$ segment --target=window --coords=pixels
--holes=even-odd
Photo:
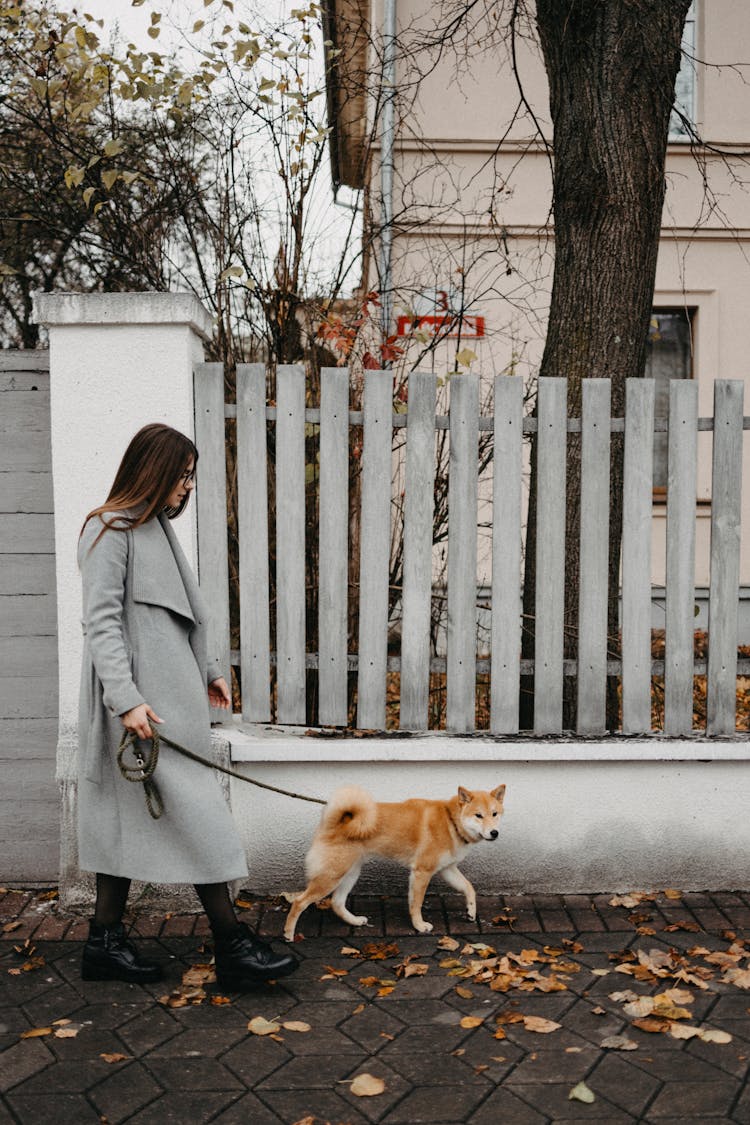
[[[689,134],[685,124],[680,115],[684,116],[691,124],[695,124],[696,114],[696,0],[692,0],[685,22],[681,47],[681,63],[675,86],[675,106],[670,117],[669,134],[669,141],[689,141]]]
[[[694,309],[683,309],[653,310],[649,332],[645,376],[655,380],[655,421],[667,423],[669,407],[669,384],[672,379],[692,379],[692,342]],[[654,435],[654,464],[653,487],[657,496],[665,495],[667,483],[667,432],[659,432]]]

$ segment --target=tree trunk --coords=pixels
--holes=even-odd
[[[612,384],[612,415],[623,415],[626,378],[643,376],[662,213],[668,127],[679,63],[682,31],[690,0],[537,0],[537,23],[549,84],[554,137],[553,207],[555,230],[555,262],[548,331],[539,375],[568,378],[568,416],[580,416],[581,381],[587,377],[608,378]],[[580,436],[569,435],[565,575],[565,657],[577,656],[580,489]],[[617,648],[620,547],[622,524],[622,438],[613,434],[612,451],[608,627],[611,650]],[[524,587],[524,657],[533,655],[536,525],[536,450],[533,444]],[[575,727],[575,681],[566,681],[564,724],[569,730]],[[525,677],[522,686],[522,718],[531,726],[532,686]],[[608,691],[608,726],[617,725],[616,690]]]

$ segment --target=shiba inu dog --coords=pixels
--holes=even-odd
[[[464,893],[469,920],[476,919],[476,896],[474,887],[457,867],[472,844],[497,839],[506,788],[504,784],[489,792],[468,790],[460,786],[456,795],[448,800],[409,799],[398,803],[377,803],[368,792],[356,786],[343,787],[335,791],[323,811],[320,824],[306,858],[307,887],[293,899],[284,930],[285,939],[292,941],[299,916],[310,905],[332,894],[332,908],[341,919],[353,926],[366,925],[367,918],[349,913],[345,901],[358,879],[364,859],[373,854],[394,859],[410,869],[409,892],[409,910],[412,923],[419,933],[430,933],[434,926],[423,919],[421,911],[427,887],[433,875],[439,872],[451,888]]]

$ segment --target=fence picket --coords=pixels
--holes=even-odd
[[[340,368],[322,368],[321,373],[319,511],[319,722],[323,725],[345,725],[347,721],[347,674],[348,510],[348,442],[349,370]]]
[[[655,385],[653,380],[629,379],[626,383],[622,557],[622,729],[625,734],[647,733],[651,730],[651,572],[653,447]]]
[[[519,721],[519,692],[521,625],[520,593],[522,512],[522,465],[523,380],[519,377],[497,376],[494,382],[493,522],[492,535],[491,655],[491,691],[490,730],[495,733],[517,733]]]
[[[231,686],[228,548],[226,513],[226,449],[224,415],[224,365],[217,363],[199,363],[194,368],[194,400],[195,440],[199,453],[196,496],[198,532],[198,570],[201,590],[209,610],[209,654],[220,661],[223,676]],[[217,709],[212,717],[218,720],[224,714]]]
[[[237,364],[237,481],[238,495],[241,670],[243,719],[250,722],[270,722],[270,673],[269,556],[267,474],[266,379],[264,364],[257,363],[249,365]]]
[[[453,376],[450,386],[450,415],[449,509],[447,599],[447,696],[446,729],[459,733],[474,730],[476,706],[476,637],[478,442],[479,385],[477,375]]]
[[[714,415],[711,526],[711,568],[709,614],[709,642],[707,696],[707,733],[711,735],[734,735],[736,724],[736,689],[738,629],[738,595],[740,568],[741,493],[743,430],[743,382],[718,379],[714,384]]]
[[[534,728],[536,734],[543,735],[562,732],[563,675],[564,577],[566,498],[566,447],[567,441],[566,414],[567,380],[555,377],[539,378],[538,405],[537,508],[535,639]]]
[[[392,372],[366,370],[363,397],[363,441],[361,497],[359,642],[357,723],[360,728],[385,728],[387,653],[389,602],[390,512],[391,500],[392,388]]]
[[[583,736],[603,733],[606,728],[606,688],[608,587],[610,442],[610,380],[587,378],[582,382],[582,421],[580,523],[580,580],[578,640],[577,729]]]
[[[667,498],[665,695],[664,732],[670,735],[689,734],[693,727],[694,590],[697,445],[697,382],[675,379],[670,382],[668,449],[668,483]]]
[[[436,377],[430,374],[414,372],[409,375],[404,514],[404,537],[400,697],[400,728],[416,730],[426,729],[428,720],[430,645],[430,622],[432,579],[432,549],[435,459],[435,421]]]
[[[277,713],[279,723],[302,724],[306,719],[305,624],[305,372],[300,366],[280,365],[277,371],[276,477],[276,627],[277,649]]]

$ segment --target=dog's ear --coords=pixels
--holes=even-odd
[[[471,793],[463,787],[459,786],[458,790],[458,794],[461,804],[466,804],[470,802],[472,798]]]
[[[503,803],[505,792],[506,787],[504,783],[491,792],[491,796],[501,804]]]

